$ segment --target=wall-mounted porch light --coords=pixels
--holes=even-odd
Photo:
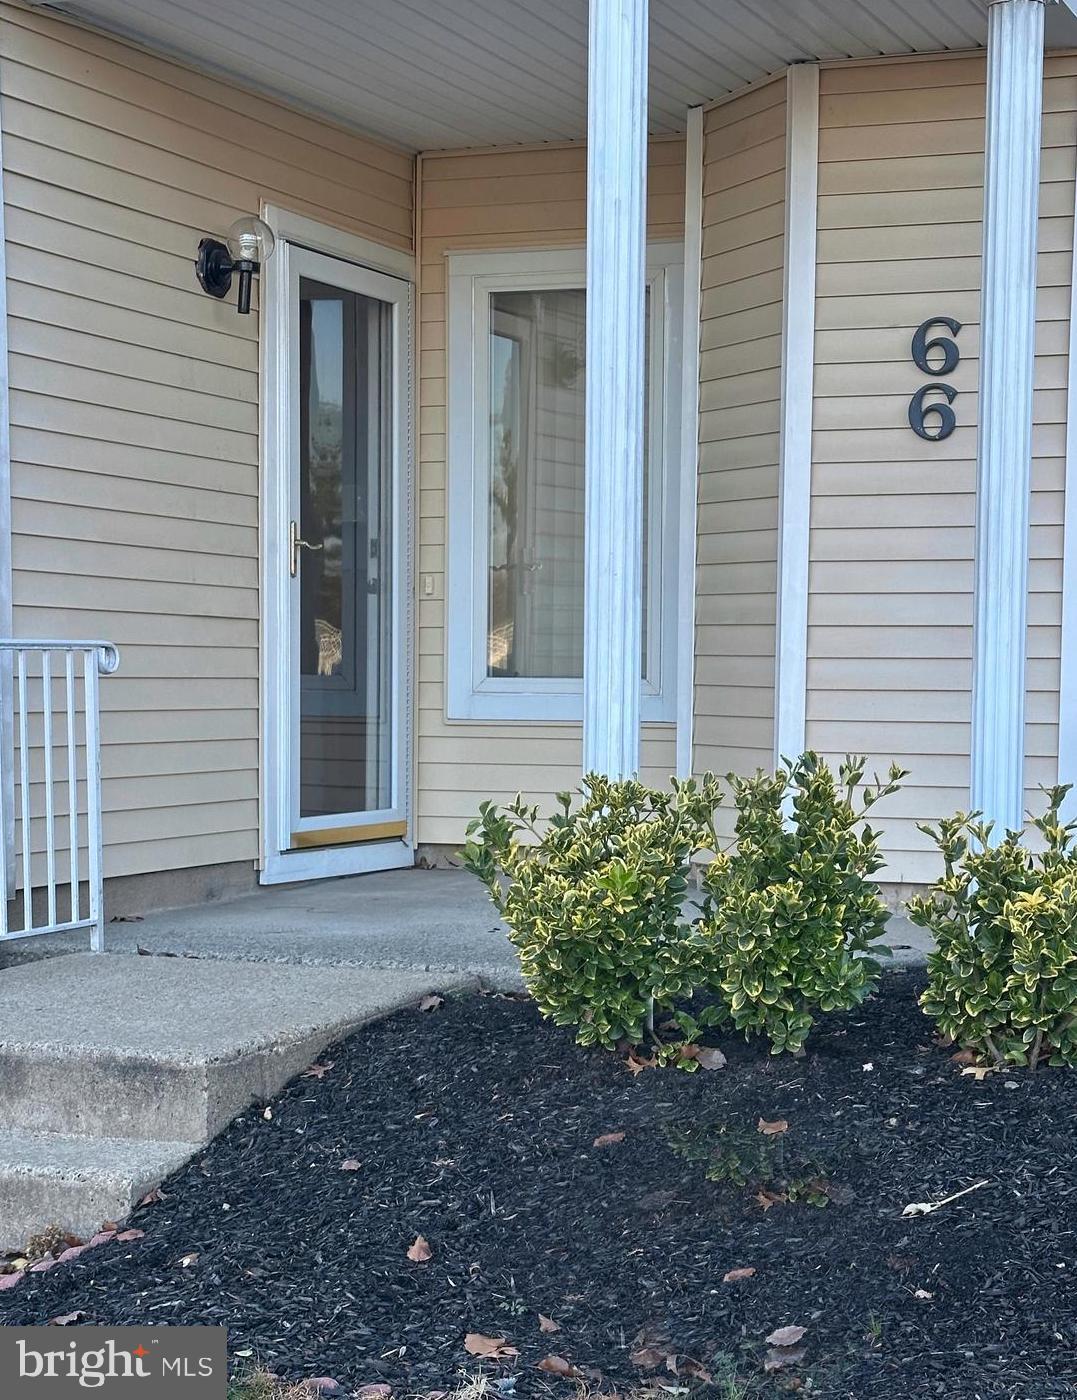
[[[196,272],[200,284],[206,293],[217,298],[224,298],[230,289],[234,272],[239,274],[237,309],[240,314],[249,314],[252,279],[260,270],[261,264],[271,256],[275,243],[273,232],[265,222],[255,216],[245,216],[236,220],[229,229],[226,243],[206,236],[199,243]]]

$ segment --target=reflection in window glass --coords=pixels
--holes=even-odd
[[[585,369],[585,292],[581,289],[549,289],[538,291],[492,293],[490,306],[489,537],[487,675],[493,678],[580,678],[583,668]],[[646,464],[645,460],[644,561],[647,556]],[[645,619],[647,568],[643,570]]]
[[[584,391],[585,301],[582,289],[493,293],[491,309],[490,538],[488,673],[493,676],[569,677],[582,675],[584,494]]]
[[[386,809],[392,803],[391,608],[391,309],[380,301],[303,277],[299,298],[300,534],[306,545],[299,557],[300,713],[300,813],[305,818]]]

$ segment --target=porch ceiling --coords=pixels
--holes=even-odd
[[[43,7],[128,36],[301,106],[413,150],[582,138],[586,128],[587,0],[269,0],[64,0]],[[652,0],[650,123],[654,135],[683,131],[685,108],[726,94],[797,61],[916,53],[981,47],[986,37],[986,0]],[[1077,22],[1064,3],[1050,5],[1051,41],[1060,45],[1077,41]]]

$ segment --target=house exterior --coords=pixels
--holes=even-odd
[[[0,635],[114,642],[120,667],[100,682],[104,876],[111,910],[122,913],[278,882],[410,865],[452,853],[482,798],[549,800],[591,766],[664,784],[672,773],[751,771],[809,747],[908,767],[907,786],[879,812],[888,883],[898,889],[932,879],[937,860],[918,824],[973,805],[1012,825],[1043,784],[1077,777],[1077,450],[1071,442],[1074,220],[1077,185],[1077,15],[1042,0],[906,0],[901,4],[652,0],[649,50],[646,0],[597,0],[575,3],[268,3],[255,14],[236,0],[82,0],[76,5],[0,0],[6,363],[0,472]],[[239,267],[224,296],[206,295],[194,272],[200,242],[253,217],[265,224],[248,315],[237,312]],[[9,846],[29,830],[34,886],[48,841],[45,783],[33,780],[26,810],[8,793]],[[7,743],[21,725],[8,676]]]

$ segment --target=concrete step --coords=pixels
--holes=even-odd
[[[128,1215],[140,1198],[197,1150],[198,1143],[160,1142],[109,1137],[90,1139],[82,1137],[0,1131],[0,1249],[22,1249],[32,1235],[52,1224],[87,1239],[107,1220],[119,1221]]]
[[[189,1158],[251,1102],[269,1098],[322,1054],[326,1047],[364,1022],[418,1001],[427,992],[475,985],[475,978],[461,974],[284,965],[171,957],[77,953],[46,958],[0,970],[0,1248],[21,1248],[33,1233],[52,1223],[81,1236],[92,1234],[105,1219],[122,1220],[141,1196]]]
[[[250,1102],[269,1098],[334,1041],[366,1021],[418,1000],[426,991],[473,984],[474,979],[457,975],[82,953],[11,967],[0,972],[0,1130],[204,1144]]]

